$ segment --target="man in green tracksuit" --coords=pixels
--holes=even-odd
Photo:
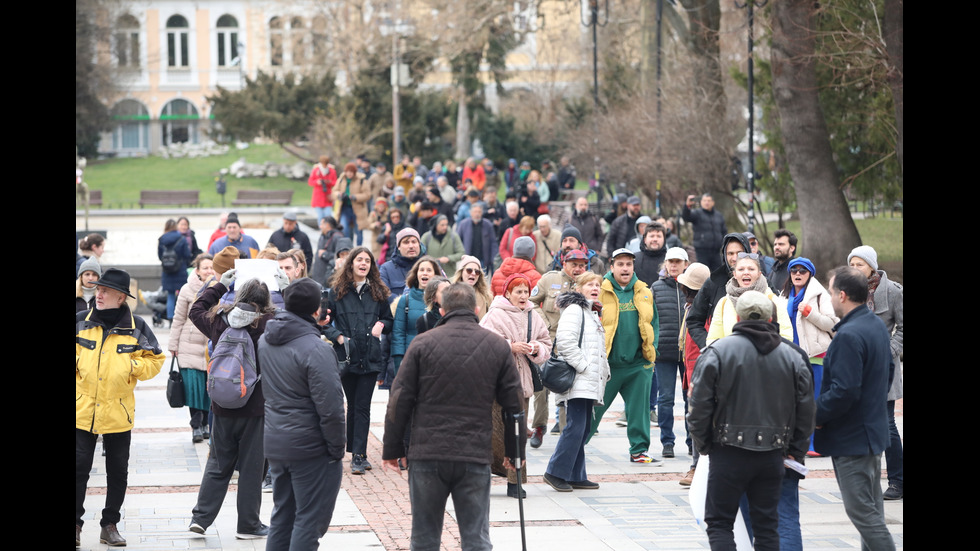
[[[603,405],[596,407],[591,433],[595,433],[601,418],[618,393],[622,396],[625,403],[627,422],[627,434],[630,444],[630,461],[659,465],[663,464],[647,454],[650,443],[649,402],[655,357],[658,322],[652,290],[635,276],[633,266],[635,255],[629,250],[621,247],[612,254],[610,271],[605,275],[601,286],[602,322],[605,331],[606,351],[611,373],[611,380],[606,384]]]

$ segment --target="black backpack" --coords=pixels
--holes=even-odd
[[[161,258],[162,269],[166,273],[171,274],[178,273],[182,267],[180,260],[175,250],[177,244],[176,242],[171,246],[165,246]]]

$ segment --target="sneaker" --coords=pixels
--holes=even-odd
[[[638,463],[653,464],[654,466],[658,466],[662,465],[662,462],[650,456],[645,453],[641,453],[637,454],[630,454],[630,462]]]
[[[516,498],[520,497],[521,499],[526,498],[526,491],[520,488],[520,496],[518,496],[518,484],[507,483],[507,493],[508,497]]]
[[[259,528],[252,532],[236,532],[236,539],[245,540],[266,538],[269,533],[269,525],[261,524]]]
[[[535,449],[541,447],[545,429],[544,427],[536,427],[533,431],[533,433],[530,439],[530,446]]]
[[[564,480],[554,476],[546,472],[543,477],[544,481],[555,490],[559,492],[571,492],[573,488],[569,483]]]
[[[200,535],[204,535],[207,529],[201,525],[197,523],[192,521],[188,529],[189,531]]]
[[[817,458],[822,457],[820,453],[819,453],[815,451],[811,450],[806,453],[807,457]]]
[[[198,443],[202,442],[204,438],[203,436],[203,432],[201,428],[194,428],[192,432],[192,443]]]
[[[679,482],[680,485],[685,486],[691,486],[695,472],[695,468],[691,468],[685,476]]]
[[[674,448],[674,444],[664,444],[663,449],[662,456],[665,458],[674,458],[675,456]]]
[[[270,472],[267,473],[263,481],[262,488],[262,493],[269,493],[273,492],[273,486]]]
[[[598,489],[600,484],[587,480],[584,481],[570,482],[569,483],[572,489]]]
[[[651,410],[650,413],[650,419],[651,425],[655,427],[659,427],[659,424],[657,414],[655,410]]]
[[[357,475],[361,475],[365,474],[366,468],[363,462],[363,456],[356,454],[352,456],[350,465],[352,474]]]
[[[374,468],[366,457],[366,455],[362,455],[361,458],[362,464],[366,470],[371,470]]]
[[[893,484],[889,484],[888,488],[883,494],[883,500],[898,500],[903,499],[903,488]]]
[[[559,435],[561,432],[560,423],[556,422],[554,426],[552,428],[550,432],[553,435]]]
[[[620,427],[626,427],[628,423],[627,424],[627,419],[625,413],[625,411],[615,422],[616,425]]]
[[[202,437],[205,439],[209,439],[210,437],[210,428],[207,424],[201,426],[202,433]]]

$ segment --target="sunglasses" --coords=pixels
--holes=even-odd
[[[798,274],[809,273],[809,270],[807,268],[800,266],[795,266],[791,268],[790,268],[789,272],[792,274]]]
[[[755,260],[759,260],[759,255],[756,253],[751,253],[739,252],[737,256],[738,259],[749,258]]]
[[[464,271],[467,274],[474,275],[480,273],[482,270],[477,269],[473,268],[465,268]]]

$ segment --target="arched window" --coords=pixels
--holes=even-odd
[[[321,15],[313,17],[312,24],[313,54],[314,58],[314,63],[324,63],[324,58],[328,52],[328,42],[327,29],[328,25],[326,16]]]
[[[162,129],[162,141],[164,146],[184,142],[198,143],[197,131],[199,116],[197,108],[191,103],[186,100],[178,98],[167,103],[164,107],[160,117]]]
[[[239,32],[237,19],[230,15],[224,14],[217,21],[217,63],[219,67],[228,67],[238,63],[238,40]]]
[[[112,146],[114,151],[131,150],[147,151],[149,147],[149,113],[147,109],[140,101],[125,98],[112,107],[111,114],[115,127],[112,132]]]
[[[116,22],[116,29],[114,35],[114,46],[117,65],[122,68],[136,69],[140,67],[140,25],[138,20],[131,15],[126,14],[119,17]]]
[[[175,68],[185,68],[189,67],[189,35],[188,30],[189,26],[187,21],[183,16],[177,15],[173,15],[167,21],[167,39],[168,67]]]
[[[283,62],[283,22],[281,18],[277,17],[272,17],[269,22],[270,52],[270,64],[273,66],[282,66]]]
[[[290,24],[290,30],[292,61],[293,66],[300,66],[308,64],[310,60],[310,53],[308,50],[308,33],[303,18],[296,16],[291,19]]]

